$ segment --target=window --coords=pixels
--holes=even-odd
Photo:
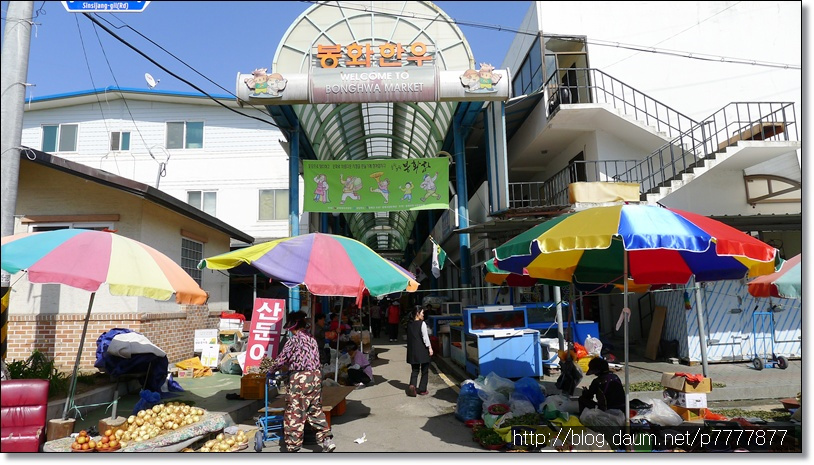
[[[166,149],[198,149],[203,147],[203,134],[204,122],[167,122],[166,131]]]
[[[42,126],[43,135],[42,142],[42,151],[47,152],[75,152],[77,148],[78,124],[61,124],[59,125],[46,125]]]
[[[259,220],[284,220],[288,219],[288,209],[289,203],[288,199],[289,191],[282,189],[271,189],[269,190],[260,190],[259,199]]]
[[[117,131],[115,132],[111,132],[110,143],[110,151],[130,151],[130,132]]]
[[[102,231],[107,229],[112,231],[113,227],[113,223],[92,223],[70,222],[61,222],[59,223],[35,223],[29,225],[29,232],[38,232],[59,230],[66,229],[85,229]]]
[[[181,263],[181,268],[189,274],[198,284],[200,287],[202,284],[202,272],[197,267],[198,263],[203,259],[203,243],[186,238],[182,238]]]
[[[187,194],[188,198],[187,203],[213,216],[216,216],[217,210],[217,191],[188,191]]]

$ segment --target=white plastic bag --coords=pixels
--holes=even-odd
[[[597,338],[592,337],[589,333],[584,342],[584,346],[587,352],[591,355],[600,356],[602,348],[602,342]]]
[[[514,382],[509,379],[501,377],[493,372],[491,372],[484,378],[484,385],[487,390],[496,391],[508,398],[514,390]]]
[[[513,392],[510,397],[509,401],[509,405],[511,413],[515,416],[521,416],[525,414],[531,414],[536,413],[535,406],[531,403],[526,396],[516,392]]]
[[[647,411],[635,416],[636,419],[644,419],[651,423],[662,426],[677,426],[682,424],[683,420],[680,415],[668,406],[664,401],[657,399],[653,399],[649,401],[652,403],[652,408]]]
[[[507,397],[500,392],[485,390],[479,390],[478,395],[482,401],[483,410],[486,411],[491,405],[498,404],[503,404],[508,405],[509,401]]]
[[[580,422],[585,426],[590,427],[616,427],[624,425],[625,421],[625,417],[624,413],[616,409],[609,409],[605,411],[598,408],[589,409],[585,408],[579,418]]]

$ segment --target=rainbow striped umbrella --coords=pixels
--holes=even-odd
[[[313,295],[356,297],[359,305],[366,289],[375,297],[403,291],[414,292],[418,287],[418,283],[411,274],[358,241],[347,237],[322,233],[312,233],[303,235],[283,238],[236,250],[202,260],[197,267],[218,270],[232,269],[235,273],[254,274],[255,270],[290,287],[305,285]]]
[[[174,261],[146,244],[109,232],[80,229],[64,229],[52,231],[17,234],[2,238],[2,269],[12,274],[22,270],[27,270],[30,283],[56,283],[95,292],[104,284],[108,285],[109,292],[114,295],[125,296],[138,296],[167,301],[175,294],[176,302],[182,304],[203,305],[207,298],[206,292]]]
[[[62,418],[67,418],[68,410],[73,404],[77,374],[95,294],[102,284],[106,284],[111,295],[144,297],[160,300],[168,300],[174,295],[178,304],[204,305],[207,300],[207,294],[192,278],[189,274],[170,258],[145,244],[110,232],[80,229],[59,230],[11,235],[1,238],[0,259],[2,269],[12,274],[23,270],[27,271],[29,282],[43,284],[62,284],[89,291],[91,294],[73,372],[71,385]]]
[[[784,261],[780,268],[777,272],[767,275],[761,276],[748,283],[748,292],[756,297],[802,298],[802,274],[801,253],[788,260]]]
[[[590,208],[562,216],[541,224],[523,234],[521,238],[494,249],[499,268],[514,271],[512,266],[503,267],[501,260],[515,259],[514,267],[520,265],[527,276],[562,282],[621,282],[624,286],[624,309],[616,326],[624,326],[625,384],[626,392],[626,419],[629,425],[628,328],[630,313],[628,306],[628,277],[640,284],[685,284],[694,276],[697,282],[738,279],[773,273],[777,257],[775,248],[725,224],[698,214],[650,205],[628,204]],[[698,299],[697,309],[699,328],[703,327],[701,305],[702,299]],[[705,347],[702,342],[702,362],[706,376]]]

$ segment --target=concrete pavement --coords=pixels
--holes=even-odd
[[[469,377],[456,365],[447,359],[436,358],[430,371],[429,396],[407,397],[405,393],[411,369],[406,362],[406,348],[403,342],[391,343],[383,338],[373,342],[378,356],[373,362],[374,385],[353,391],[348,397],[346,412],[333,418],[332,427],[338,453],[419,452],[488,452],[472,440],[470,430],[454,417],[460,383]],[[745,399],[764,399],[766,405],[778,404],[777,399],[794,396],[802,390],[802,364],[800,360],[792,360],[788,369],[754,370],[748,362],[709,365],[709,376],[716,382],[726,383],[726,388],[714,388],[707,398],[721,408],[728,401],[741,401]],[[215,373],[212,377],[178,380],[186,391],[177,400],[191,400],[210,411],[224,412],[232,423],[254,427],[257,410],[263,406],[263,400],[228,400],[226,394],[239,394],[240,376]],[[641,359],[635,353],[631,355],[630,382],[652,381],[659,382],[663,371],[701,373],[702,366],[675,365]],[[77,421],[77,430],[97,424],[99,419],[110,416],[100,409],[86,414],[83,419]],[[122,398],[119,404],[120,415],[131,410],[137,399],[137,393]],[[543,376],[541,381],[549,395],[558,393],[554,385],[558,374]],[[631,398],[648,399],[661,397],[661,390],[649,392],[631,392]],[[268,442],[262,452],[279,452],[277,442]],[[316,444],[305,444],[302,451],[320,451]],[[585,377],[579,386],[587,386],[593,377]],[[359,445],[353,441],[363,436],[367,440]],[[252,445],[244,453],[255,453]],[[624,371],[619,371],[620,378],[624,378]]]

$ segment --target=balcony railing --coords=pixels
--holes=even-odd
[[[701,163],[705,158],[714,158],[714,154],[722,151],[740,141],[785,140],[798,140],[796,117],[793,103],[783,102],[736,102],[727,105],[689,130],[662,147],[646,158],[638,162],[635,167],[618,177],[619,181],[640,183],[643,197],[674,180]]]
[[[561,206],[570,205],[568,186],[574,182],[618,182],[617,177],[633,169],[639,160],[604,160],[600,161],[577,161],[573,162],[544,182],[509,183],[509,209],[524,209],[548,206]]]
[[[520,209],[569,205],[568,184],[575,182],[627,182],[640,184],[641,199],[645,199],[647,194],[653,192],[697,166],[706,158],[714,158],[714,154],[720,152],[740,141],[783,140],[799,140],[794,105],[787,102],[738,102],[731,103],[677,137],[642,160],[619,160],[577,161],[573,162],[544,182],[509,183],[509,209]]]
[[[592,103],[607,103],[662,133],[669,139],[684,133],[698,124],[696,121],[613,77],[597,69],[589,68],[559,68],[545,84],[545,88],[548,89],[549,118],[558,111],[560,104]]]

